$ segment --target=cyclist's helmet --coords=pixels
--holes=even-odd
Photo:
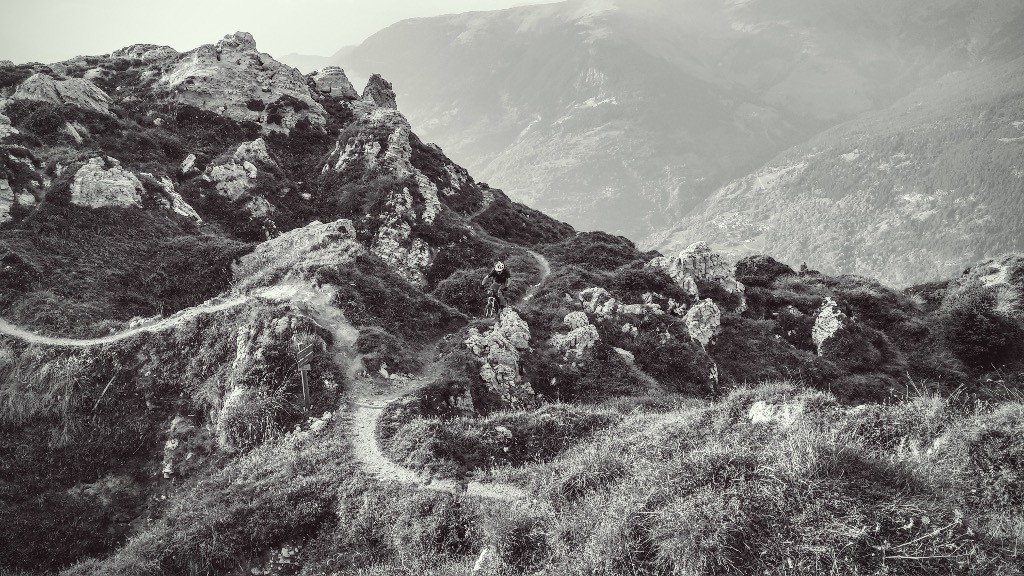
[[[505,268],[505,264],[501,261],[497,261],[494,266],[494,270],[497,272],[502,272]]]

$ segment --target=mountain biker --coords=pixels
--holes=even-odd
[[[481,287],[490,284],[489,292],[496,294],[500,308],[507,308],[507,302],[504,294],[508,287],[510,282],[511,275],[502,261],[497,261],[488,274],[481,282]]]

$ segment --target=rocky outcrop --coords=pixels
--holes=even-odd
[[[837,303],[830,297],[826,297],[817,314],[815,322],[812,330],[812,341],[815,345],[820,356],[822,354],[824,344],[841,330],[850,324],[850,318],[844,313],[840,309]]]
[[[80,78],[73,78],[58,80],[41,73],[36,73],[25,80],[20,84],[11,98],[15,99],[36,100],[45,101],[60,105],[69,105],[105,114],[110,116],[109,105],[112,100],[106,93],[88,80]]]
[[[191,205],[187,203],[184,199],[175,189],[173,182],[165,176],[159,179],[160,186],[162,187],[165,197],[158,200],[163,207],[192,220],[197,224],[202,224],[202,219]]]
[[[717,305],[710,299],[705,299],[690,308],[685,317],[686,327],[692,339],[700,343],[705,349],[713,337],[719,334],[721,330],[721,312]]]
[[[305,280],[311,277],[321,268],[342,266],[351,262],[359,255],[365,254],[365,249],[356,239],[356,232],[351,220],[341,219],[336,221],[324,223],[315,221],[302,227],[291,230],[260,244],[249,254],[241,258],[238,264],[233,267],[233,274],[236,279],[236,289],[243,291],[272,282],[277,282],[286,275]]]
[[[141,182],[135,174],[121,167],[120,162],[110,157],[92,157],[75,174],[71,187],[71,203],[92,208],[113,206],[118,207],[142,207],[142,198],[145,191]]]
[[[5,114],[0,114],[0,141],[6,138],[20,133],[17,129],[13,127],[9,118]]]
[[[471,328],[464,344],[482,363],[479,375],[488,389],[499,396],[504,406],[509,407],[527,406],[536,401],[536,395],[529,383],[523,380],[520,368],[522,352],[529,348],[530,330],[528,325],[511,307],[503,311],[499,320],[491,330],[481,334],[476,328]]]
[[[180,173],[184,176],[188,176],[198,171],[195,166],[197,159],[195,154],[190,153],[186,157],[181,163],[179,169]]]
[[[397,103],[395,94],[391,83],[384,79],[379,74],[373,74],[370,78],[363,92],[361,99],[366,102],[382,108],[397,109]]]
[[[159,85],[165,87],[177,101],[197,107],[217,112],[237,121],[252,121],[262,123],[267,130],[290,130],[300,119],[307,118],[315,125],[321,126],[325,124],[326,113],[322,106],[312,98],[305,78],[298,70],[279,63],[270,56],[259,52],[252,36],[244,31],[227,36],[215,44],[204,45],[176,57],[158,81]],[[299,104],[282,103],[277,117],[272,118],[264,106],[250,106],[253,101],[272,106],[284,97],[293,99]]]
[[[238,200],[255,186],[259,171],[258,165],[267,166],[277,166],[269,155],[265,142],[261,137],[251,142],[244,142],[237,147],[230,160],[225,163],[208,166],[203,176],[204,180],[212,182],[218,191],[232,200]],[[185,170],[188,157],[182,165],[182,170]],[[194,165],[194,160],[187,167],[189,168]]]
[[[139,60],[145,63],[152,63],[171,60],[179,55],[177,51],[168,46],[149,44],[136,44],[116,50],[109,55],[114,58],[133,60]]]
[[[667,312],[682,316],[686,310],[686,305],[656,293],[649,292],[644,294],[642,303],[627,304],[616,299],[602,287],[593,287],[582,290],[578,297],[585,311],[595,315],[599,321],[613,319],[622,314],[635,315],[642,315],[649,314],[660,315]]]
[[[412,236],[413,225],[433,223],[441,209],[437,185],[412,164],[411,128],[407,119],[394,109],[380,107],[364,101],[358,104],[355,111],[364,129],[347,141],[337,143],[324,168],[324,172],[332,169],[338,172],[355,171],[359,173],[371,172],[399,179],[402,183],[389,189],[380,217],[381,225],[370,244],[371,250],[408,281],[419,286],[425,285],[425,271],[433,261],[433,250],[423,239]]]
[[[732,268],[719,253],[713,251],[706,242],[698,242],[691,245],[674,257],[655,257],[647,265],[662,269],[671,277],[695,300],[699,298],[698,282],[715,282],[721,285],[726,291],[739,297],[740,301],[739,312],[746,308],[743,284],[734,277]]]
[[[337,66],[328,66],[310,75],[318,91],[331,96],[332,98],[350,100],[358,99],[359,95],[342,68]]]
[[[16,193],[11,187],[7,179],[0,179],[0,223],[8,222],[12,219],[10,212],[14,205],[28,206],[36,204],[36,198],[27,192]]]
[[[272,159],[267,148],[266,141],[261,137],[253,141],[240,144],[233,155],[234,162],[250,162],[256,164],[262,164],[266,166],[277,166],[276,162]]]
[[[589,319],[584,312],[576,311],[565,316],[563,322],[571,331],[567,334],[555,334],[551,339],[551,344],[568,360],[578,359],[598,341],[600,337],[596,327],[590,323]]]

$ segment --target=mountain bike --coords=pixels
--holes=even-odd
[[[492,286],[488,291],[487,303],[485,307],[484,316],[488,318],[496,318],[500,316],[502,306],[498,288]]]

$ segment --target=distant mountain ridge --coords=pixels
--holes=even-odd
[[[686,243],[664,244],[665,232],[693,222],[692,216],[718,218],[701,203],[732,181],[745,177],[786,150],[801,145],[825,130],[876,112],[946,76],[1012,61],[1024,54],[1022,5],[1014,1],[870,2],[853,5],[836,1],[667,2],[663,0],[619,1],[580,1],[403,21],[332,57],[356,78],[378,71],[395,82],[403,109],[421,132],[481,179],[502,187],[512,196],[583,229],[600,229],[623,234],[648,246],[676,247]],[[876,274],[879,269],[847,258],[834,270]],[[971,261],[973,249],[943,258]]]
[[[977,260],[1024,249],[1024,57],[1008,62],[950,75],[884,109],[843,124],[779,155],[760,169],[720,189],[700,209],[669,230],[648,239],[649,246],[672,252],[697,240],[707,240],[736,258],[768,251],[795,265],[805,258],[812,267],[831,273],[854,272],[879,278],[888,284],[905,285],[949,277]]]

